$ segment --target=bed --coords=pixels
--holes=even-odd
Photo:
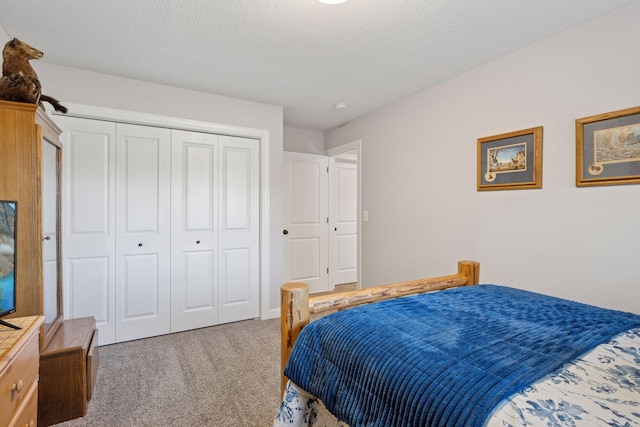
[[[348,292],[309,297],[307,285],[289,282],[282,286],[281,351],[283,399],[275,417],[274,426],[520,426],[606,425],[619,426],[640,425],[640,315],[601,308],[509,287],[479,283],[479,263],[472,261],[459,261],[457,274]],[[323,316],[310,323],[311,315]]]

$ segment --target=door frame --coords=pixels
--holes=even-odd
[[[260,282],[259,286],[260,300],[260,318],[264,320],[279,315],[280,310],[269,310],[270,303],[269,299],[270,267],[269,263],[270,257],[270,184],[269,180],[270,166],[270,135],[269,130],[220,124],[131,111],[125,110],[91,106],[82,104],[65,103],[69,111],[66,116],[124,123],[159,127],[257,139],[259,143],[260,214],[260,240],[259,253]],[[52,112],[53,116],[61,113]]]
[[[357,289],[362,288],[362,212],[362,140],[358,139],[332,148],[325,149],[325,155],[331,158],[352,151],[356,151],[357,155],[356,163],[357,171]],[[330,238],[329,253],[330,260],[334,255],[335,249]],[[332,213],[332,199],[334,195],[330,187],[329,204]]]

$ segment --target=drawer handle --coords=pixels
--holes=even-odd
[[[12,385],[11,391],[14,392],[19,393],[22,391],[23,387],[23,382],[24,381],[20,380],[18,382]]]

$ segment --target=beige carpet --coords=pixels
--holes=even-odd
[[[85,417],[57,424],[66,427],[90,427],[197,426],[218,426],[222,427],[245,426],[270,426],[280,404],[280,346],[279,342],[280,326],[279,318],[265,321],[252,320],[100,347],[100,365],[94,394]]]
[[[163,427],[167,426],[266,427],[271,425],[280,403],[280,319],[265,320],[251,320],[151,338],[99,347],[99,370],[96,386],[86,416],[55,425],[61,427]],[[355,284],[336,286],[336,292],[356,289]]]

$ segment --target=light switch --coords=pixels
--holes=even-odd
[[[363,212],[362,210],[362,220],[364,221],[368,221],[368,211],[364,210]]]

